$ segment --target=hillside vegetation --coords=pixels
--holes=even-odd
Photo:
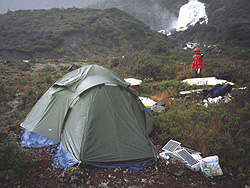
[[[142,49],[149,44],[154,34],[147,26],[126,13],[114,8],[104,10],[68,8],[70,9],[55,9],[47,10],[21,11],[9,12],[0,16],[0,42],[1,46],[0,53],[2,57],[7,59],[10,58],[58,58],[66,56],[75,57],[100,57],[105,56],[113,52],[125,52]]]

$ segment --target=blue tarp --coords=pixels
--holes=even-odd
[[[50,154],[51,155],[52,155],[54,159],[54,163],[55,167],[54,165],[55,168],[64,169],[71,167],[78,163],[78,161],[65,149],[61,143],[60,143],[58,147],[57,148],[52,150]]]
[[[54,145],[55,145],[58,143],[52,140],[37,134],[29,131],[27,130],[25,130],[21,138],[21,142],[20,143],[22,146],[29,147],[37,148],[42,147],[48,147]]]

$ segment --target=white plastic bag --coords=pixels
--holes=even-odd
[[[219,157],[215,155],[215,156],[206,157],[200,160],[200,164],[201,170],[205,176],[218,176],[223,175],[223,173],[220,167],[219,162]]]
[[[167,152],[161,152],[159,155],[159,157],[163,160],[169,160],[170,158],[167,154]]]

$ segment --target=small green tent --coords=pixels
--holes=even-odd
[[[134,91],[126,81],[112,71],[97,65],[87,65],[68,73],[55,83],[52,86],[41,98],[26,117],[21,126],[29,131],[58,142],[78,161],[89,164],[122,164],[140,162],[155,161],[157,157],[157,151],[148,136],[152,132],[154,119],[150,112],[143,105]]]

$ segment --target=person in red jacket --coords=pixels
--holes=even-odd
[[[202,77],[201,72],[203,67],[203,63],[204,59],[203,54],[200,53],[200,49],[199,48],[195,48],[194,51],[196,55],[193,56],[194,60],[192,65],[192,69],[194,69],[194,77],[195,77],[198,78],[196,77],[200,78]]]

